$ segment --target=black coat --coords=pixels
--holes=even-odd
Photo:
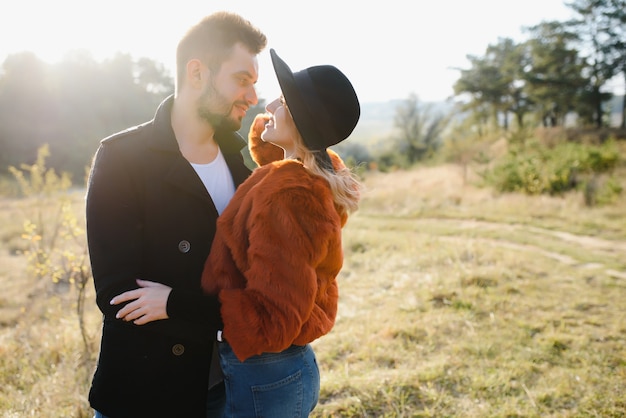
[[[202,270],[213,240],[218,213],[203,183],[179,150],[171,125],[170,115],[172,102],[171,96],[158,107],[154,120],[104,139],[95,155],[88,186],[86,207],[88,244],[98,306],[104,315],[100,353],[89,396],[91,406],[109,417],[205,417],[205,406],[211,355],[216,332],[222,325],[217,298],[202,295],[200,284]],[[134,281],[138,278],[163,283],[173,288],[168,301],[169,319],[138,326],[116,319],[115,314],[120,308],[109,303],[113,296],[138,287]],[[250,173],[240,152],[246,142],[236,133],[216,134],[216,139],[230,169],[235,185],[239,185]]]

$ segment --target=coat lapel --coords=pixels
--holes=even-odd
[[[213,202],[207,190],[195,171],[186,159],[182,157],[174,159],[165,179],[173,186],[183,190],[213,206]]]
[[[167,153],[171,158],[172,163],[166,175],[167,181],[175,187],[182,189],[206,202],[215,210],[211,197],[193,168],[180,152],[171,125],[171,109],[173,101],[173,95],[162,102],[157,110],[153,121],[154,129],[153,147],[160,152]],[[238,187],[251,173],[250,169],[245,166],[241,151],[246,145],[245,141],[237,132],[217,132],[215,137],[230,170],[235,186]]]
[[[244,163],[241,151],[247,144],[238,132],[228,132],[226,133],[220,133],[216,134],[215,139],[219,146],[223,154],[232,176],[236,188],[250,175],[251,171]]]

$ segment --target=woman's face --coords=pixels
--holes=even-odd
[[[261,137],[265,142],[269,142],[282,148],[287,151],[286,156],[294,149],[295,139],[298,134],[295,124],[282,96],[266,105],[266,111],[272,116],[266,125]]]

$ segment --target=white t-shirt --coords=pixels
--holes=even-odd
[[[213,161],[207,164],[200,164],[190,163],[195,170],[205,186],[211,197],[217,210],[218,214],[222,213],[234,194],[235,188],[231,174],[222,153],[218,147],[218,155]]]

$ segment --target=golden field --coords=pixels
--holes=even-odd
[[[340,306],[336,325],[330,334],[314,342],[322,374],[322,392],[314,417],[626,417],[626,196],[611,206],[586,207],[580,192],[557,197],[495,194],[488,188],[478,187],[471,176],[466,181],[460,166],[442,165],[387,173],[365,173],[365,196],[360,210],[350,219],[344,233],[345,263],[340,279]],[[84,312],[77,314],[77,287],[32,277],[23,252],[30,247],[23,220],[57,206],[49,202],[33,213],[31,200],[0,199],[0,417],[91,417],[86,397],[99,343],[99,318],[91,283],[86,286]],[[71,193],[73,211],[82,223],[83,191]],[[71,254],[84,254],[84,238],[79,237],[72,245]],[[86,332],[80,333],[80,318]]]

